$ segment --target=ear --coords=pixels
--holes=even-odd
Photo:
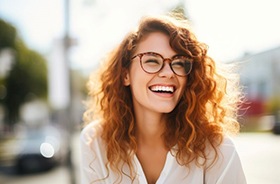
[[[124,77],[123,82],[125,86],[129,86],[130,84],[130,79],[129,72],[127,71],[125,71],[125,73]]]

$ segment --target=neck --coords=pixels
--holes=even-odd
[[[156,146],[163,145],[164,143],[164,141],[162,135],[164,133],[165,125],[164,115],[156,116],[150,114],[150,115],[145,114],[145,115],[138,116],[136,119],[137,129],[136,135],[138,144],[140,145],[144,145],[148,146],[148,145],[152,146]]]

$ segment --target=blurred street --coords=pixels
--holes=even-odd
[[[55,183],[64,184],[71,184],[68,169],[64,167],[57,167],[59,168],[54,168],[54,169],[47,172],[41,173],[40,174],[28,175],[21,176],[13,175],[6,176],[1,173],[0,174],[0,183],[3,184],[39,184],[37,183],[44,184],[50,184],[51,182]]]
[[[239,153],[244,169],[247,179],[248,184],[280,184],[280,169],[279,171],[280,163],[280,136],[275,135],[271,133],[243,133],[238,136],[234,138],[235,143]],[[35,175],[29,175],[19,176],[11,175],[7,176],[0,173],[0,183],[3,184],[48,184],[52,182],[62,184],[72,184],[70,177],[69,170],[66,166],[61,166],[46,172]],[[76,184],[79,184],[79,142],[78,133],[74,135],[73,142],[73,151],[72,155],[74,167],[74,173]]]
[[[280,184],[280,176],[279,178],[280,172],[279,168],[280,166],[280,135],[275,135],[271,133],[241,133],[238,137],[234,138],[236,147],[237,147],[243,166],[247,181],[248,184]]]

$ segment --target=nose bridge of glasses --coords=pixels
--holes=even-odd
[[[172,61],[172,59],[168,58],[162,58],[163,61],[160,71],[166,70],[167,69],[163,69],[167,66],[170,72],[171,71],[174,75],[175,73],[175,72],[172,67],[172,63],[171,65]]]
[[[164,64],[165,61],[168,61],[169,65],[172,61],[172,59],[170,58],[162,58]]]

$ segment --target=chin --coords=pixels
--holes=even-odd
[[[169,113],[173,111],[175,109],[173,108],[166,108],[162,109],[162,108],[158,110],[159,112],[164,113]]]

